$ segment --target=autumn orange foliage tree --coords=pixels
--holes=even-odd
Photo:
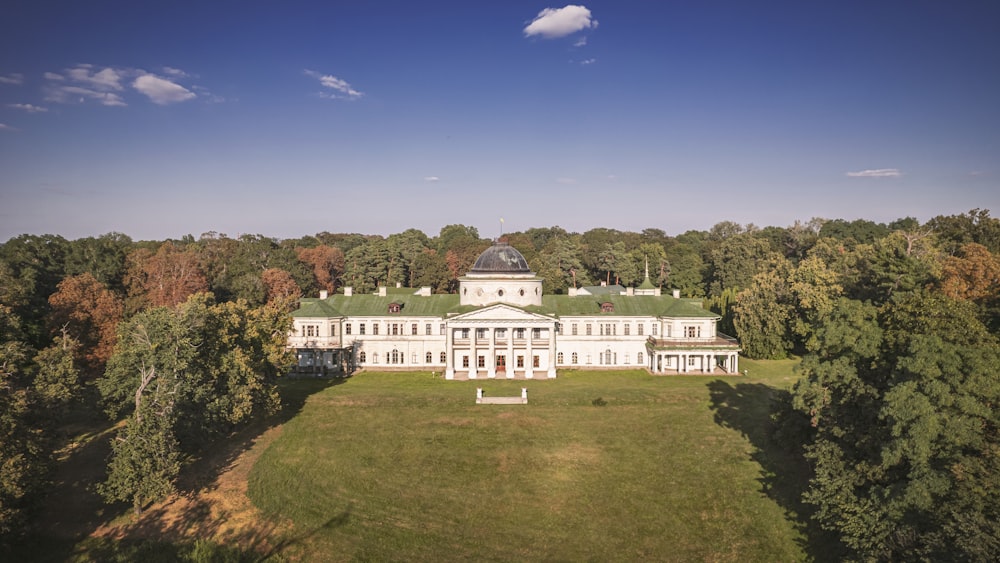
[[[337,278],[343,273],[345,264],[345,255],[340,248],[322,245],[311,248],[295,248],[298,259],[312,268],[317,285],[331,293],[335,290]]]
[[[183,302],[191,295],[208,290],[207,279],[200,266],[197,254],[191,249],[180,249],[170,242],[166,242],[154,253],[147,249],[139,249],[131,253],[128,258],[129,265],[126,280],[126,285],[128,289],[130,310],[137,311],[149,307],[171,307]]]
[[[112,354],[116,341],[116,330],[124,315],[124,306],[120,297],[89,273],[85,273],[68,277],[58,284],[56,292],[49,297],[49,302],[52,308],[49,318],[49,325],[55,331],[72,336],[81,345],[76,347],[76,358],[90,374],[99,374]]]
[[[301,290],[293,278],[287,271],[277,268],[272,268],[265,270],[262,274],[262,281],[267,291],[267,303],[284,302],[291,302],[301,297]]]
[[[1000,260],[984,246],[976,243],[967,243],[961,246],[957,256],[947,256],[942,263],[940,286],[943,293],[955,299],[979,302],[1000,296]]]

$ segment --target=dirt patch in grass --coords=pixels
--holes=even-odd
[[[91,536],[125,540],[192,541],[198,539],[206,539],[222,544],[260,552],[270,552],[274,547],[273,543],[288,529],[288,524],[269,520],[253,505],[247,495],[249,473],[258,458],[281,433],[281,427],[277,426],[266,431],[251,441],[250,446],[238,453],[226,447],[202,460],[206,469],[196,469],[184,476],[180,485],[181,492],[148,508],[140,515],[130,514],[100,526]],[[213,465],[218,474],[209,484],[200,479]]]

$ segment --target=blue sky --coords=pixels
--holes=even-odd
[[[324,231],[388,234],[415,227],[431,235],[453,222],[475,226],[487,237],[496,236],[501,216],[507,231],[555,225],[581,232],[597,226],[637,231],[652,226],[673,235],[724,221],[783,226],[816,217],[888,221],[910,215],[922,220],[983,207],[1000,216],[1000,3],[988,1],[747,2],[743,1],[550,3],[541,2],[139,2],[14,1],[5,5],[0,23],[0,242],[21,233],[56,233],[73,239],[118,230],[138,239],[164,239],[211,231],[292,238]]]

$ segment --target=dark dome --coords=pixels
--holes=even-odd
[[[521,253],[505,242],[496,242],[479,256],[470,272],[472,274],[533,274]]]

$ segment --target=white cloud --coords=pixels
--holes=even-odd
[[[591,59],[587,59],[580,61],[581,66],[582,65],[589,65],[594,63],[598,60],[594,58],[589,58]]]
[[[186,101],[196,97],[195,93],[180,85],[152,74],[144,74],[135,79],[132,85],[135,89],[150,98],[150,100],[159,105],[166,105]]]
[[[332,75],[323,75],[315,71],[306,69],[304,72],[306,75],[318,79],[321,85],[340,93],[339,94],[328,92],[320,92],[320,97],[331,99],[357,99],[364,96],[363,92],[356,90],[346,81]]]
[[[429,182],[436,182],[440,180],[440,178],[436,176],[426,176],[428,177],[424,177],[424,181]]]
[[[586,45],[587,43],[587,38],[588,37],[584,36],[579,39],[572,45],[575,47],[582,47]]]
[[[103,92],[88,88],[76,86],[57,86],[47,90],[45,100],[60,103],[82,103],[88,99],[96,100],[103,105],[108,106],[125,106],[127,105],[119,94],[111,92]]]
[[[0,131],[10,131],[14,132],[19,130],[15,128],[7,125],[3,123],[0,123]]]
[[[19,109],[31,113],[47,112],[49,110],[45,107],[37,106],[30,104],[13,103],[11,104],[7,104],[10,108]]]
[[[188,77],[188,74],[182,70],[172,67],[166,66],[162,68],[163,73],[174,77],[181,78]]]
[[[5,76],[0,75],[0,83],[5,84],[18,85],[22,85],[24,79],[23,74],[17,73],[13,73]]]
[[[105,68],[98,72],[92,72],[92,65],[82,64],[72,69],[67,69],[66,74],[70,79],[79,83],[86,84],[95,89],[103,91],[112,90],[119,91],[123,89],[121,81],[124,77],[120,71],[110,68]]]
[[[50,72],[46,72],[42,75],[48,80],[55,81],[62,81],[66,79],[60,74]]]
[[[888,168],[886,169],[870,169],[845,173],[849,177],[866,177],[870,178],[877,177],[898,177],[902,175],[899,169],[892,168]]]
[[[568,5],[557,9],[549,8],[543,9],[530,24],[525,27],[523,31],[526,38],[537,35],[545,38],[560,38],[584,29],[592,29],[598,27],[598,22],[592,18],[590,10],[584,6]]]

